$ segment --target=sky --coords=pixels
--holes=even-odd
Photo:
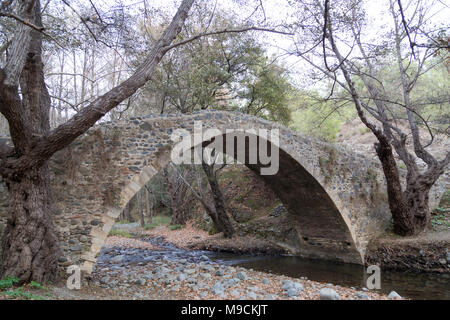
[[[198,0],[195,2],[206,1],[211,9],[215,7],[216,12],[222,12],[226,11],[230,12],[239,19],[243,20],[253,14],[252,17],[256,23],[260,22],[262,24],[266,22],[272,25],[295,21],[295,17],[291,7],[289,7],[287,0],[255,0]],[[291,38],[279,34],[264,32],[260,32],[256,34],[264,44],[270,56],[274,56],[278,57],[278,61],[291,71],[294,82],[299,86],[308,87],[311,83],[309,78],[310,72],[310,66],[304,62],[301,58],[291,55],[285,53],[293,50],[293,43]],[[392,23],[389,11],[389,0],[362,0],[367,13],[370,27],[366,35],[366,39],[368,43],[377,41],[380,37],[378,36]],[[420,0],[424,3],[428,3],[430,8],[429,15],[433,17],[432,23],[438,24],[449,25],[450,17],[450,0]],[[168,17],[173,16],[182,0],[147,0],[147,6],[162,11]],[[122,3],[137,10],[143,7],[143,0],[121,0]],[[112,0],[95,0],[96,6],[105,7],[109,7],[117,5],[118,1]],[[406,16],[409,17],[410,9],[407,5],[410,0],[402,0]],[[82,2],[86,2],[89,6],[88,0],[74,0],[73,3]],[[259,7],[255,13],[255,9],[261,2],[263,5],[264,11]],[[331,6],[338,1],[346,1],[344,0],[331,0]],[[347,48],[343,47],[341,51],[346,52]]]

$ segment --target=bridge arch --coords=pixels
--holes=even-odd
[[[204,131],[215,127],[222,132],[229,130],[263,129],[270,130],[279,129],[279,140],[275,142],[268,138],[271,148],[277,149],[279,154],[279,170],[273,175],[262,175],[263,180],[271,187],[288,210],[298,235],[298,245],[295,253],[303,256],[357,263],[363,263],[363,256],[355,226],[348,217],[348,207],[338,204],[340,199],[328,179],[335,179],[326,176],[320,166],[320,153],[325,162],[330,160],[330,152],[338,152],[327,148],[316,149],[319,142],[314,142],[273,123],[241,114],[222,112],[210,112],[197,115],[160,118],[138,118],[127,121],[103,124],[84,137],[75,148],[92,148],[92,154],[96,153],[97,160],[81,164],[77,170],[84,171],[83,175],[97,175],[103,170],[111,179],[114,191],[102,188],[103,207],[97,209],[102,211],[98,225],[93,226],[89,232],[90,244],[80,256],[84,270],[90,272],[110,229],[130,199],[162,168],[168,164],[174,144],[170,136],[173,132],[173,128],[182,128],[192,133],[196,121],[202,121]],[[258,173],[263,166],[259,164],[246,164],[250,169]],[[104,166],[98,165],[98,158],[104,158]],[[116,198],[113,202],[105,200],[110,192],[109,198]],[[246,149],[247,160],[250,153],[256,151]],[[224,135],[225,145],[228,138],[232,134]],[[104,152],[98,152],[102,144]],[[150,138],[153,143],[147,143]],[[202,145],[207,140],[201,140]]]

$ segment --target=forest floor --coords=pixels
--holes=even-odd
[[[286,253],[284,249],[267,240],[248,235],[244,236],[235,236],[229,239],[223,237],[222,233],[219,233],[212,235],[205,231],[194,227],[191,223],[187,223],[184,228],[177,230],[171,230],[164,226],[158,226],[151,230],[142,233],[149,236],[161,236],[167,241],[179,247],[187,249],[204,250],[220,252],[226,252],[244,254],[265,254],[269,255]]]

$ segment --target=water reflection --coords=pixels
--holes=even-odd
[[[247,256],[240,256],[233,254],[223,254],[217,254],[211,258],[227,264],[241,266],[246,268],[294,277],[306,277],[311,280],[327,283],[331,283],[351,287],[361,288],[366,286],[367,275],[364,268],[359,265],[340,263],[335,263],[327,261],[307,259],[293,256],[261,256],[257,257]],[[393,290],[397,292],[402,296],[414,299],[450,299],[450,275],[446,274],[442,275],[421,273],[412,273],[406,272],[381,270],[381,289],[380,291],[387,294]]]

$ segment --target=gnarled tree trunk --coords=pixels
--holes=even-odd
[[[54,153],[66,147],[79,136],[84,133],[106,114],[132,95],[150,79],[158,63],[170,48],[172,42],[181,30],[194,0],[183,0],[170,24],[148,54],[144,61],[128,79],[94,100],[65,123],[50,131],[49,126],[50,100],[45,83],[42,59],[42,32],[41,9],[39,0],[23,0],[14,2],[14,14],[18,19],[5,64],[0,69],[0,112],[7,119],[14,148],[0,149],[0,173],[7,184],[11,198],[9,217],[2,241],[3,249],[1,260],[0,277],[7,275],[20,278],[22,282],[33,280],[42,283],[57,277],[57,262],[60,252],[57,239],[52,222],[52,216],[49,177],[47,162]]]
[[[27,171],[18,181],[8,181],[10,200],[9,216],[2,240],[2,260],[1,277],[8,275],[19,278],[21,282],[34,281],[42,283],[54,280],[57,274],[58,260],[61,254],[58,244],[58,240],[52,220],[52,208],[49,181],[48,167],[45,163],[42,167]]]

